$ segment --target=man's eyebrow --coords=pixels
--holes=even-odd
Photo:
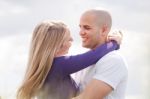
[[[88,25],[79,25],[79,27],[83,26],[82,27],[90,28],[92,26]]]

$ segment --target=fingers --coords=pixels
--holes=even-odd
[[[109,42],[110,40],[114,40],[119,44],[121,44],[123,36],[123,33],[120,31],[116,31],[108,35],[108,37],[107,41]]]
[[[114,40],[120,45],[121,43],[121,39],[114,36],[110,36],[109,39],[109,41]]]
[[[119,30],[118,34],[119,32],[120,34],[123,38],[123,33]]]

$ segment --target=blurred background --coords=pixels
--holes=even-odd
[[[74,54],[81,53],[87,50],[81,47],[81,40],[79,36],[79,19],[82,13],[86,10],[92,8],[100,8],[105,9],[111,13],[113,21],[112,32],[117,29],[121,30],[124,34],[123,42],[120,50],[127,60],[129,72],[129,79],[127,88],[126,99],[150,99],[149,90],[150,92],[150,66],[149,68],[150,62],[150,45],[148,44],[150,40],[150,28],[149,30],[150,22],[150,0],[0,0],[0,99],[15,99],[15,93],[20,84],[20,83],[23,78],[26,67],[27,60],[32,31],[37,24],[43,20],[47,19],[54,20],[61,20],[67,24],[71,30],[72,34],[74,40],[72,48],[70,50],[69,54]]]

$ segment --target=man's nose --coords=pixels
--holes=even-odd
[[[79,33],[81,37],[82,36],[85,35],[85,31],[82,29],[81,28]]]

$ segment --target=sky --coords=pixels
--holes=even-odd
[[[150,4],[149,0],[89,0],[73,0],[75,1],[67,0],[0,0],[0,94],[3,98],[1,99],[13,99],[9,97],[14,97],[14,94],[22,79],[26,66],[30,41],[32,32],[34,28],[37,24],[43,20],[47,19],[54,20],[60,20],[66,23],[71,30],[74,41],[73,45],[70,50],[69,54],[77,54],[88,50],[81,47],[81,40],[79,36],[79,20],[82,13],[86,10],[92,8],[97,8],[104,9],[110,12],[112,16],[113,22],[112,29],[111,33],[115,30],[122,30],[124,36],[120,51],[125,57],[127,61],[128,65],[129,75],[129,79],[127,89],[127,99],[148,99],[148,92],[150,87],[149,83],[150,69],[149,64],[150,66],[149,58],[150,60],[150,48],[149,44],[150,32],[149,25],[150,27]]]

